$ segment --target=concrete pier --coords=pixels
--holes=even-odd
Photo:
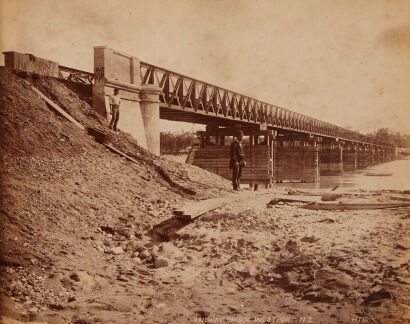
[[[159,123],[160,119],[159,112],[159,96],[161,92],[161,88],[154,85],[143,85],[142,88],[140,106],[141,112],[143,119],[143,126],[145,133],[147,144],[148,150],[157,155],[160,155],[160,128]]]
[[[153,85],[145,85],[141,84],[140,70],[140,60],[135,57],[125,54],[103,46],[94,48],[94,68],[95,78],[93,88],[93,108],[101,115],[109,120],[111,119],[109,103],[109,96],[112,95],[115,88],[119,89],[121,99],[120,112],[118,127],[122,131],[130,133],[137,141],[138,145],[159,156],[160,149],[159,136],[160,138],[159,123],[159,96],[162,90],[158,87]]]

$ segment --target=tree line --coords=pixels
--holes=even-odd
[[[160,132],[160,154],[167,154],[183,153],[188,151],[194,144],[194,143],[198,143],[197,137],[195,133],[190,132],[186,132],[178,134],[169,132]]]
[[[379,128],[378,130],[367,134],[367,135],[372,137],[378,140],[389,142],[394,144],[398,147],[403,148],[409,148],[410,146],[410,135],[402,135],[398,132],[393,132],[395,131],[388,129],[390,128]]]

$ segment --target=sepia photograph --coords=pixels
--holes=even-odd
[[[343,324],[347,323],[410,324],[410,0],[0,0],[0,324],[47,324],[284,323]]]

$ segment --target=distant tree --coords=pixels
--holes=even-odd
[[[168,132],[160,132],[160,149],[161,153],[177,153],[186,152],[190,147],[194,145],[197,140],[196,134],[191,132],[186,132],[179,134]]]
[[[382,141],[383,141],[395,144],[397,147],[401,147],[403,148],[410,147],[410,136],[408,135],[402,135],[398,132],[393,133],[393,131],[388,128],[380,128],[375,131],[367,134],[369,136],[377,140]]]

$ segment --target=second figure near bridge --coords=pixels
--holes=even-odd
[[[244,150],[242,145],[243,133],[241,130],[238,130],[232,143],[230,147],[230,164],[229,166],[232,170],[232,180],[233,188],[236,192],[240,190],[240,180],[242,173],[242,169],[246,166],[246,162]]]

